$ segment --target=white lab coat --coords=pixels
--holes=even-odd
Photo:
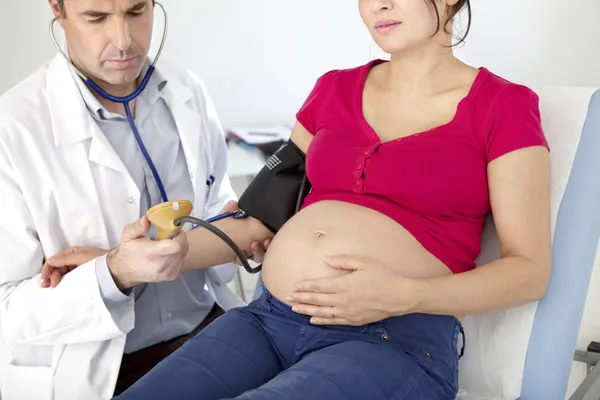
[[[5,400],[90,400],[111,398],[117,378],[127,333],[134,328],[134,305],[132,300],[123,307],[118,317],[113,320],[101,297],[95,273],[95,261],[90,262],[67,274],[57,288],[40,288],[40,272],[44,259],[70,246],[85,245],[109,249],[119,243],[123,227],[139,218],[140,192],[123,164],[89,113],[64,59],[58,54],[52,61],[0,98],[0,399]],[[195,75],[160,63],[159,70],[167,79],[164,96],[177,124],[195,194],[194,215],[204,218],[216,214],[226,201],[236,198],[226,175],[227,155],[223,133],[204,86]],[[230,264],[207,270],[207,284],[216,301],[226,310],[243,304],[225,285],[234,276],[236,265]],[[210,191],[205,182],[211,174],[217,178]]]

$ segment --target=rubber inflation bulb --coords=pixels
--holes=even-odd
[[[177,235],[181,229],[181,226],[174,225],[173,221],[182,216],[190,216],[194,205],[189,200],[174,200],[156,205],[147,211],[146,215],[148,219],[156,228],[158,233],[157,238],[159,240],[168,239]]]

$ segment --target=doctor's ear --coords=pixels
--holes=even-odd
[[[51,8],[53,14],[55,18],[58,18],[58,20],[65,18],[66,16],[64,5],[64,0],[49,0],[49,4]]]

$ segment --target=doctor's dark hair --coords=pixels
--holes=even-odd
[[[60,16],[61,18],[65,18],[66,17],[66,13],[64,7],[64,0],[56,0],[60,11]],[[155,0],[152,0],[152,4],[155,5]]]
[[[463,8],[467,9],[468,20],[467,27],[465,32],[453,46],[459,45],[464,42],[471,28],[472,12],[470,0],[458,0],[454,5],[449,7],[448,14],[447,18],[443,25],[444,27],[444,32],[448,34],[452,34],[452,32],[448,30],[448,25]],[[440,15],[437,3],[438,0],[428,0],[434,10],[437,17],[437,27],[434,35],[438,33],[442,26],[440,19]]]

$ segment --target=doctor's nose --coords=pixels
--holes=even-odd
[[[115,47],[121,51],[126,51],[130,48],[131,44],[131,38],[129,24],[125,21],[120,21],[115,23],[112,34],[111,40],[111,44]]]

